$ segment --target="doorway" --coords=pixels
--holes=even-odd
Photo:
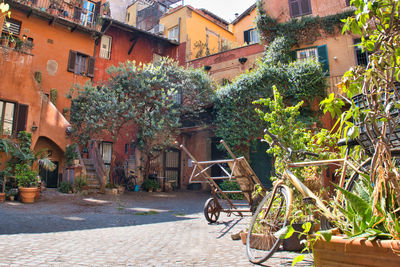
[[[272,166],[272,157],[268,154],[266,152],[269,147],[268,143],[265,142],[261,142],[261,140],[256,140],[251,143],[250,150],[250,165],[257,176],[260,180],[263,185],[267,188],[271,188],[272,186],[271,179],[270,181]]]
[[[39,169],[39,174],[41,178],[41,181],[45,182],[47,188],[57,188],[58,186],[58,170],[59,162],[55,161],[52,162],[56,165],[56,168],[52,171],[51,171],[44,169],[40,164]]]

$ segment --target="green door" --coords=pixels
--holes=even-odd
[[[261,140],[253,141],[250,147],[250,164],[253,170],[262,183],[266,188],[271,188],[272,184],[270,180],[272,167],[272,157],[265,152],[269,147],[268,143],[259,141]]]

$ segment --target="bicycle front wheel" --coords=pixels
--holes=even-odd
[[[288,187],[281,185],[279,185],[276,190],[269,193],[260,203],[251,220],[248,233],[247,232],[246,249],[248,259],[253,263],[259,264],[265,261],[272,256],[274,252],[278,249],[283,240],[279,239],[274,234],[286,226],[288,222],[288,218],[290,210],[290,197],[289,199],[290,192]]]

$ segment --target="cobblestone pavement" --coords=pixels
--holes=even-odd
[[[192,192],[155,193],[130,192],[118,197],[106,195],[77,196],[60,194],[54,191],[45,191],[38,202],[34,204],[22,204],[18,202],[10,202],[0,203],[0,266],[253,266],[248,262],[245,252],[245,246],[239,241],[233,241],[230,235],[246,228],[247,218],[221,216],[218,224],[208,224],[203,216],[202,209],[208,194]],[[290,266],[293,258],[298,254],[286,252],[278,252],[266,262],[266,266]],[[307,260],[296,266],[309,266],[313,263],[308,255]]]

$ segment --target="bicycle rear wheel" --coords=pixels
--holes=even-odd
[[[287,225],[290,209],[289,188],[283,185],[279,185],[276,190],[269,193],[260,203],[251,220],[246,242],[246,250],[248,258],[252,263],[260,264],[270,258],[279,247],[283,240],[276,237],[273,235]]]
[[[350,192],[354,191],[355,187],[355,186],[359,180],[360,173],[354,172],[349,179],[345,186],[345,189]],[[371,158],[366,159],[361,165],[361,171],[368,173],[369,173],[370,169],[371,162]]]

